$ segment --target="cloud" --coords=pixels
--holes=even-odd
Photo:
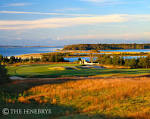
[[[17,11],[0,11],[0,14],[26,14],[39,15],[53,15],[66,16],[92,16],[94,15],[86,14],[71,14],[59,13],[55,13],[41,12],[31,12]]]
[[[5,5],[5,7],[19,7],[23,6],[32,5],[29,3],[13,3]]]
[[[126,2],[123,2],[119,0],[81,0],[79,1],[87,2],[96,3],[96,4],[105,6],[112,5],[124,4]]]
[[[80,1],[91,2],[95,2],[93,3],[102,2],[106,2],[108,0],[82,0]]]
[[[13,20],[9,21],[11,20],[6,21],[0,20],[0,29],[7,29],[11,30],[20,29],[28,29],[45,28],[57,28],[73,26],[80,25],[84,25],[100,23],[106,23],[123,22],[127,20],[120,15],[105,15],[107,16],[103,16],[87,17],[81,17],[65,18],[56,18],[42,19],[38,20],[24,21],[17,21]]]
[[[30,12],[16,11],[0,11],[0,13],[7,14],[32,14],[45,15],[62,15],[58,13],[49,13],[35,12]]]
[[[114,39],[118,40],[122,39],[126,40],[130,40],[135,39],[133,40],[144,39],[149,39],[150,37],[150,32],[145,32],[141,33],[130,33],[116,34],[108,34],[110,35],[106,34],[93,34],[83,35],[69,36],[65,36],[58,39],[61,40],[73,40],[78,39],[82,40],[87,39],[85,40],[90,39],[88,40],[92,39],[96,39],[94,40],[99,39],[97,40],[106,39]]]
[[[81,17],[69,17],[63,18],[65,17],[57,18],[51,18],[35,20],[0,20],[0,29],[3,30],[10,30],[31,29],[48,28],[60,28],[73,26],[86,25],[100,24],[109,23],[114,23],[129,22],[133,22],[137,21],[144,22],[150,21],[150,15],[136,15],[118,14],[114,14],[112,15],[97,16]]]
[[[132,4],[133,5],[138,4],[142,4],[148,1],[149,0],[81,0],[79,1],[86,2],[93,3],[93,4],[101,6],[107,6],[120,5],[131,5]]]
[[[80,8],[65,8],[63,9],[56,9],[55,11],[63,12],[68,11],[81,11],[86,9]]]

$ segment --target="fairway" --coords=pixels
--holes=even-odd
[[[150,69],[105,69],[87,68],[81,68],[79,64],[53,64],[49,65],[45,64],[39,64],[35,65],[25,65],[14,67],[16,66],[11,66],[7,67],[9,75],[12,76],[16,76],[28,78],[48,78],[63,77],[80,76],[86,77],[87,76],[102,76],[100,77],[107,76],[122,76],[135,75],[137,76],[142,75],[146,75],[150,73]]]

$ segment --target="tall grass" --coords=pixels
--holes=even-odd
[[[150,118],[150,82],[149,78],[146,78],[142,77],[140,78],[135,78],[131,79],[127,78],[113,79],[102,79],[84,80],[72,81],[59,84],[47,84],[33,87],[28,90],[24,92],[22,96],[19,96],[18,100],[19,102],[28,103],[32,103],[32,99],[41,104],[44,103],[49,103],[57,105],[61,105],[70,106],[74,107],[78,109],[78,112],[86,114],[100,114],[111,115],[116,116],[117,115],[121,117],[131,118],[142,119],[146,119]]]

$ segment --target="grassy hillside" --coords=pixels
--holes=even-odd
[[[104,79],[95,79],[91,80],[85,78],[84,80],[76,80],[72,81],[68,80],[44,81],[43,80],[39,81],[28,81],[19,83],[15,82],[14,84],[10,84],[1,86],[0,91],[1,96],[0,99],[0,104],[3,109],[4,107],[11,108],[20,108],[24,109],[28,108],[30,109],[34,108],[43,109],[41,108],[51,109],[52,114],[40,115],[36,115],[32,114],[28,115],[12,115],[10,114],[6,116],[2,116],[3,119],[28,119],[30,118],[35,119],[39,118],[48,119],[149,119],[150,117],[150,105],[149,107],[150,101],[150,85],[149,87],[150,82],[149,78],[138,78],[124,78],[114,79],[110,78]]]
[[[100,69],[95,67],[91,68],[84,67],[78,64],[39,64],[35,65],[9,66],[7,67],[10,76],[19,76],[28,78],[24,80],[11,81],[13,82],[4,85],[0,85],[0,105],[1,109],[5,108],[12,109],[51,109],[52,113],[50,114],[14,114],[2,115],[0,118],[7,119],[39,119],[37,118],[46,119],[149,119],[150,117],[150,84],[150,80],[148,76],[150,69]],[[84,78],[76,77],[72,76],[85,76]],[[27,77],[35,77],[31,80]],[[86,77],[88,76],[94,76],[92,77]],[[52,77],[58,77],[56,78],[50,78]],[[146,75],[145,77],[141,75]]]

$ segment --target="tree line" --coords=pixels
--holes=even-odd
[[[118,56],[103,55],[99,56],[98,55],[97,62],[99,62],[101,64],[109,64],[114,65],[127,66],[133,68],[150,68],[150,56],[137,58],[138,59],[132,58],[134,59],[126,59],[122,57]]]
[[[26,59],[18,58],[14,56],[9,57],[0,55],[0,62],[3,64],[12,64],[17,63],[26,62],[30,61],[30,59]],[[31,57],[31,59],[32,59],[32,58]],[[34,58],[34,60],[35,60],[35,59]]]
[[[16,56],[12,56],[8,58],[9,57],[5,56],[0,55],[0,62],[3,64],[12,64],[17,63],[32,62],[65,62],[64,58],[64,54],[62,53],[51,53],[44,55],[40,58],[34,58],[32,57],[24,59],[15,57]]]
[[[9,77],[7,73],[7,68],[6,70],[5,65],[2,65],[2,61],[1,59],[0,62],[0,85],[5,83],[10,82],[10,81]],[[2,60],[2,55],[0,55],[0,57]]]
[[[67,45],[63,47],[65,48],[62,49],[67,50],[106,50],[121,49],[150,49],[150,44],[75,44],[71,45]]]
[[[48,53],[50,54],[43,55],[41,59],[42,62],[65,62],[64,58],[64,54],[62,53]]]

